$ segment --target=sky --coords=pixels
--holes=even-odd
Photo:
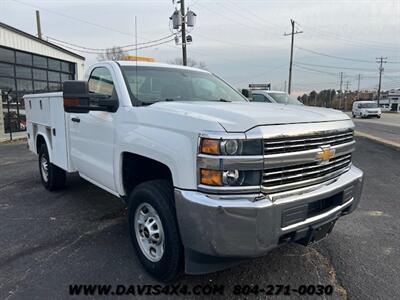
[[[358,77],[360,73],[360,89],[377,89],[379,76],[377,57],[387,57],[382,79],[382,89],[400,88],[400,0],[279,0],[239,1],[217,0],[186,0],[185,5],[197,14],[196,24],[190,31],[193,41],[188,47],[188,57],[199,62],[204,62],[209,70],[237,87],[245,87],[250,83],[271,83],[274,89],[284,90],[288,80],[291,36],[283,36],[291,30],[290,19],[296,20],[296,30],[303,32],[295,35],[292,83],[292,92],[297,95],[315,90],[340,88],[340,72],[343,72],[343,89],[358,90]],[[68,47],[78,46],[81,51],[98,52],[103,50],[85,50],[80,47],[102,49],[135,43],[135,16],[137,20],[137,39],[139,43],[157,40],[173,33],[169,18],[178,4],[170,0],[155,1],[151,0],[141,1],[72,0],[42,1],[18,0],[0,0],[0,21],[36,36],[35,9],[40,10],[42,31],[45,39]],[[154,57],[158,62],[169,62],[182,55],[181,46],[171,42],[138,51],[138,55]],[[86,66],[97,61],[97,54],[73,51],[86,57]]]

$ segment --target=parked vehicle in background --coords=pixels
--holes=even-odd
[[[375,117],[380,118],[382,112],[375,101],[355,101],[354,103],[353,101],[352,112],[352,117],[354,118],[359,117],[364,118],[371,117]]]
[[[307,245],[326,237],[332,230],[337,219],[355,210],[360,200],[364,173],[352,164],[352,155],[355,145],[353,134],[354,124],[343,112],[314,107],[256,103],[251,103],[236,90],[208,71],[180,66],[155,63],[115,62],[99,62],[88,69],[88,81],[65,81],[63,93],[25,95],[29,149],[38,154],[39,169],[43,186],[50,191],[64,188],[67,173],[76,172],[82,177],[126,202],[128,206],[129,231],[136,254],[146,270],[157,279],[165,281],[172,280],[184,266],[186,273],[197,274],[217,271],[246,258],[264,255],[274,248],[290,242],[295,242]]]
[[[294,97],[289,95],[285,92],[281,91],[263,90],[258,89],[256,90],[252,90],[252,96],[251,101],[254,102],[276,103],[282,104],[303,105],[301,102]]]

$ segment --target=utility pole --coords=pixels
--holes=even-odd
[[[349,90],[349,86],[350,84],[351,86],[350,81],[346,81],[346,92],[350,91]]]
[[[341,109],[342,105],[342,99],[343,95],[342,91],[343,79],[343,72],[340,72],[340,87],[339,92],[340,90],[339,105],[339,109]]]
[[[36,16],[37,30],[37,34],[39,39],[42,39],[41,25],[40,18],[40,14],[39,10],[36,10]]]
[[[291,26],[292,28],[291,33],[287,34],[288,33],[284,33],[284,36],[288,36],[291,35],[291,45],[290,62],[289,71],[288,90],[288,94],[292,93],[291,92],[291,85],[292,71],[293,53],[294,39],[294,35],[297,34],[303,33],[303,31],[295,31],[295,26],[296,22],[292,19],[291,20]]]
[[[358,74],[358,81],[357,96],[357,100],[361,99],[359,97],[360,90],[360,86],[361,74]]]
[[[183,65],[186,66],[187,66],[187,58],[186,39],[186,31],[185,12],[185,5],[184,0],[180,0],[181,11],[182,19],[181,25],[182,37],[182,57]]]
[[[284,92],[286,92],[286,87],[287,81],[285,79],[284,84]]]
[[[376,58],[378,63],[380,63],[379,72],[379,78],[378,93],[378,97],[377,102],[379,108],[380,102],[381,84],[381,81],[382,73],[384,69],[382,65],[384,64],[382,63],[387,63],[387,57],[383,57],[381,56],[380,58]]]
[[[347,94],[349,91],[349,86],[350,84],[351,86],[350,81],[346,81],[346,87],[344,99],[344,108],[345,112],[347,107],[346,103],[347,105]]]

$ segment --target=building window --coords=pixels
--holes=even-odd
[[[64,61],[58,59],[12,49],[6,47],[0,46],[0,90],[10,92],[11,99],[10,104],[13,111],[13,126],[11,126],[11,131],[17,131],[26,130],[24,103],[22,98],[25,94],[61,91],[63,81],[75,78],[75,63]],[[1,118],[7,116],[4,114]]]
[[[67,80],[72,80],[72,75],[70,74],[61,73],[61,82],[63,82]]]
[[[12,64],[0,63],[0,76],[14,77],[14,66]]]
[[[48,61],[48,68],[52,70],[60,71],[61,69],[61,65],[59,60],[49,58]]]
[[[16,66],[16,78],[32,79],[32,69],[28,67]]]
[[[49,82],[48,85],[48,90],[51,91],[60,91],[61,89],[61,84],[59,83]]]
[[[48,79],[49,81],[53,81],[60,82],[60,73],[58,72],[48,71]]]
[[[15,61],[15,54],[14,50],[3,48],[0,47],[0,59],[1,61],[14,63]]]
[[[34,81],[34,92],[46,92],[48,90],[47,86],[47,82],[45,81]]]
[[[33,58],[33,64],[35,67],[42,68],[47,68],[47,58],[45,57],[34,55]]]
[[[72,73],[73,71],[72,67],[71,69],[72,64],[67,62],[61,62],[61,70],[64,72],[68,73]]]
[[[32,92],[33,90],[32,81],[30,80],[26,80],[18,79],[16,80],[17,84],[17,91],[20,92]]]
[[[25,53],[17,51],[16,52],[16,63],[18,64],[32,66],[32,54]]]
[[[14,91],[16,90],[15,85],[15,80],[12,78],[0,77],[0,89],[3,90],[9,91],[10,90]]]
[[[40,80],[47,80],[47,74],[46,70],[37,69],[33,69],[33,79]]]

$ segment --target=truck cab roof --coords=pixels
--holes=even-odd
[[[198,71],[207,73],[211,73],[207,71],[202,69],[201,69],[179,65],[164,63],[155,62],[135,61],[116,61],[116,63],[120,65],[121,66],[131,66],[136,67],[134,66],[143,67],[150,67],[176,69],[180,69]],[[113,60],[109,62],[114,63]]]

